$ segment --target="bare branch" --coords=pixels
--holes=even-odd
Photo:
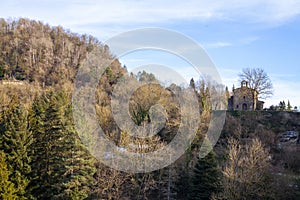
[[[240,81],[245,80],[249,83],[249,87],[253,89],[257,90],[258,93],[260,98],[265,99],[271,97],[273,94],[273,86],[271,81],[269,77],[265,71],[263,69],[259,68],[245,68],[241,71],[243,72],[239,74]]]

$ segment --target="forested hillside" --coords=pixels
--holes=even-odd
[[[55,27],[28,19],[8,20],[1,19],[0,24],[0,199],[183,199],[298,199],[300,194],[299,168],[300,158],[296,156],[286,159],[288,154],[299,155],[299,145],[295,144],[292,149],[277,147],[277,135],[287,129],[299,132],[298,114],[294,113],[289,117],[283,117],[277,112],[270,113],[254,111],[244,112],[231,112],[227,114],[225,126],[216,147],[204,158],[199,158],[199,150],[208,129],[213,107],[210,102],[211,94],[221,87],[208,79],[191,80],[190,87],[195,94],[201,116],[194,141],[176,162],[162,169],[147,173],[127,173],[109,168],[92,156],[81,140],[74,126],[72,110],[72,96],[74,79],[80,65],[93,49],[100,48],[104,57],[112,61],[101,77],[96,92],[96,105],[89,105],[95,108],[98,118],[98,122],[107,137],[119,147],[132,152],[151,152],[169,143],[176,134],[182,117],[179,102],[172,90],[176,89],[184,92],[188,89],[174,84],[163,87],[156,80],[155,76],[146,72],[130,74],[109,51],[109,47],[103,45],[91,36],[75,34],[60,27]],[[130,115],[135,124],[142,127],[151,121],[149,110],[153,105],[159,104],[165,108],[166,126],[155,135],[147,138],[137,138],[132,136],[125,130],[117,126],[111,111],[111,101],[114,89],[120,78],[127,78],[136,82],[153,81],[152,83],[138,88],[132,95],[129,104]],[[83,122],[88,133],[94,125]],[[183,100],[191,98],[187,94]],[[90,141],[95,141],[91,135]]]
[[[46,85],[52,85],[57,84],[61,81],[69,80],[73,79],[81,61],[85,58],[87,53],[91,51],[95,45],[99,45],[99,41],[92,36],[84,35],[79,35],[63,29],[62,27],[52,27],[37,21],[22,18],[17,20],[0,20],[0,50],[0,79],[9,79],[14,78],[18,80],[26,80],[30,82],[36,81]]]

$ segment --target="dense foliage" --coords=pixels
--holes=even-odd
[[[221,176],[220,171],[218,170],[214,152],[210,152],[207,156],[203,158],[199,158],[195,166],[194,173],[191,180],[191,185],[189,195],[189,199],[197,200],[195,199],[204,200],[210,200],[213,194],[217,194],[221,189],[220,184],[220,180],[219,180]]]

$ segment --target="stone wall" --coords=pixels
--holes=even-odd
[[[242,81],[241,83],[241,87],[233,90],[233,94],[232,95],[228,100],[228,110],[255,110],[257,109],[262,110],[263,108],[263,103],[265,102],[259,101],[258,100],[258,96],[257,91],[248,87],[248,83],[246,81]]]

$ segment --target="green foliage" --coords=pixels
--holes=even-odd
[[[217,167],[217,163],[216,161],[214,152],[210,152],[206,157],[202,158],[199,159],[196,164],[194,170],[194,175],[192,176],[190,189],[189,198],[190,199],[197,200],[195,199],[207,200],[211,199],[212,195],[219,192],[220,191],[220,187],[219,183],[220,179],[220,173]]]
[[[282,111],[286,111],[286,106],[285,101],[280,101],[279,105],[279,109]]]
[[[8,107],[1,111],[2,119],[0,123],[1,142],[0,145],[7,157],[7,163],[9,171],[11,172],[10,177],[17,190],[16,194],[18,197],[18,199],[26,199],[26,189],[29,183],[29,179],[28,175],[31,171],[30,164],[31,159],[28,154],[30,146],[32,142],[32,137],[31,133],[27,130],[27,114],[25,110],[19,103],[16,94],[8,106]]]
[[[51,91],[42,95],[41,98],[36,98],[32,106],[31,121],[31,127],[35,141],[32,146],[35,152],[33,157],[32,168],[32,175],[34,179],[31,185],[32,194],[39,199],[48,199],[52,198],[61,199],[86,199],[89,195],[94,184],[93,174],[95,173],[94,160],[83,146],[80,141],[74,128],[71,116],[71,109],[67,95],[63,92],[57,92]]]
[[[292,107],[289,100],[288,99],[287,110],[288,111],[292,111]]]
[[[295,191],[295,195],[298,200],[300,197],[300,176],[299,176],[295,178],[295,185],[294,183]]]
[[[5,72],[5,71],[2,65],[0,65],[0,80],[4,78]]]
[[[14,187],[14,185],[9,179],[11,172],[8,170],[6,162],[6,157],[4,152],[2,151],[0,151],[0,199],[7,200],[13,200],[17,199],[16,190]]]

